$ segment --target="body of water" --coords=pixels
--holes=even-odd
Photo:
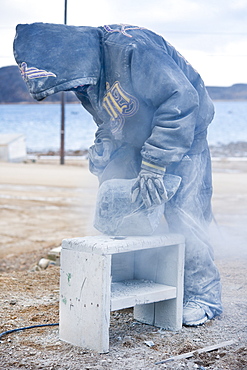
[[[46,152],[50,150],[57,151],[60,147],[61,113],[61,104],[13,104],[9,105],[0,105],[0,133],[22,133],[26,138],[27,147],[28,151],[41,152]],[[79,104],[67,104],[65,107],[65,150],[82,150],[86,149],[93,144],[94,136],[97,127],[89,113]]]
[[[28,151],[37,152],[58,151],[60,147],[61,104],[10,104],[8,105],[0,105],[0,133],[20,133],[26,136],[27,147]],[[208,140],[210,145],[226,145],[230,143],[247,142],[247,101],[220,101],[214,102],[215,108],[215,117],[208,130]],[[97,127],[89,113],[79,104],[67,104],[65,108],[65,150],[82,150],[86,149],[93,144],[94,136]]]
[[[213,120],[209,127],[208,132],[208,141],[210,145],[217,145],[233,143],[242,142],[247,142],[247,101],[218,101],[214,102],[215,110],[215,115]]]

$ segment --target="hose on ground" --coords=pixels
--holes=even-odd
[[[16,332],[28,329],[36,328],[40,327],[53,326],[57,326],[60,324],[58,323],[53,323],[49,324],[43,324],[30,326],[19,328],[14,329],[10,330],[0,333],[0,339],[5,335],[15,332]]]

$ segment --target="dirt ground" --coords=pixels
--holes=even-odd
[[[135,322],[131,309],[113,312],[111,316],[110,341],[110,351],[106,354],[101,354],[65,343],[59,340],[58,326],[50,326],[28,329],[0,336],[0,369],[119,369],[221,369],[228,370],[247,369],[247,244],[247,162],[239,160],[219,160],[213,162],[213,173],[214,189],[213,206],[215,218],[211,228],[212,239],[215,249],[216,263],[220,271],[222,281],[224,313],[219,317],[197,328],[184,327],[177,333]],[[60,166],[55,162],[46,162],[15,164],[0,163],[0,306],[0,333],[13,329],[42,324],[59,323],[59,266],[51,264],[45,269],[38,268],[37,264],[52,248],[60,246],[62,239],[73,237],[97,234],[92,225],[92,220],[97,188],[97,180],[88,172],[86,160]],[[197,354],[187,359],[159,364],[155,364],[170,357],[229,340],[235,340],[234,344],[203,354]],[[146,341],[152,341],[154,345],[148,346]]]

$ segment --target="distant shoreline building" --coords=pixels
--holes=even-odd
[[[0,134],[0,161],[3,162],[21,162],[25,160],[26,160],[27,156],[26,145],[26,139],[24,135],[22,134]]]

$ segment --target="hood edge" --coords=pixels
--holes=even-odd
[[[49,88],[38,93],[32,92],[30,90],[30,94],[35,100],[39,101],[44,99],[49,96],[62,91],[66,91],[77,86],[86,85],[96,85],[97,83],[97,78],[93,77],[83,77],[85,78],[74,79],[76,80],[67,81],[58,85]]]

